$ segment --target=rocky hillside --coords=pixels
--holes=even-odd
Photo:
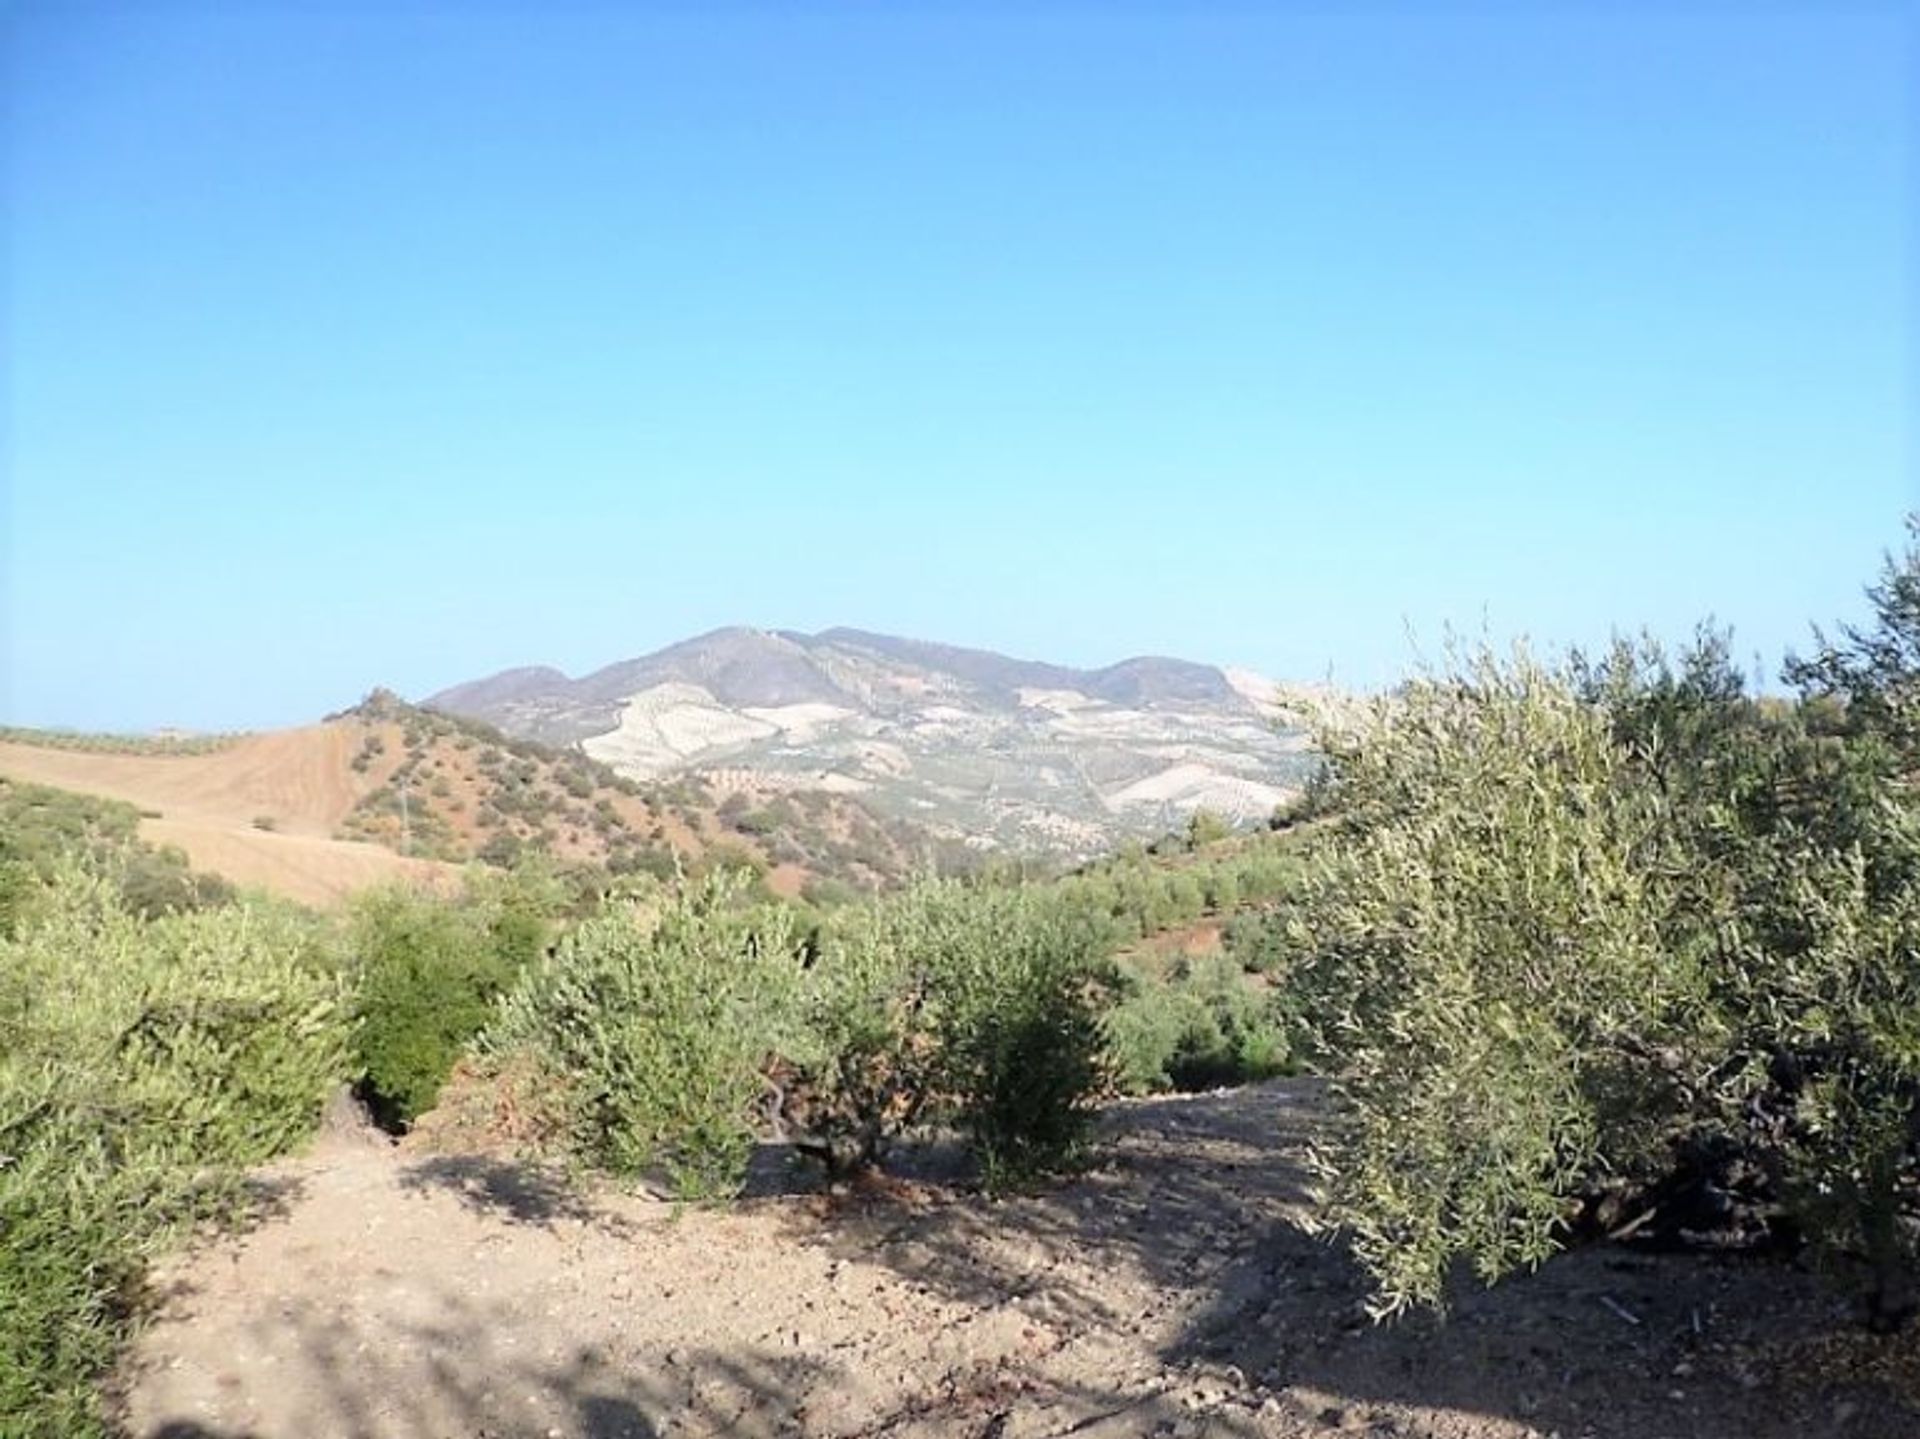
[[[589,754],[504,734],[486,723],[414,706],[378,690],[360,705],[329,722],[358,726],[359,744],[351,765],[375,780],[339,827],[343,837],[370,840],[408,854],[509,863],[523,849],[541,850],[566,861],[603,865],[615,873],[644,870],[660,874],[725,856],[768,870],[776,889],[798,894],[811,880],[830,879],[867,888],[952,859],[928,834],[907,824],[887,824],[847,797],[819,794],[793,797],[749,783],[722,784],[696,773],[643,782],[618,773]]]
[[[841,628],[813,635],[733,627],[572,679],[551,668],[520,668],[446,690],[424,702],[434,710],[481,719],[509,734],[574,748],[634,780],[695,774],[720,787],[766,792],[857,794],[879,812],[982,847],[1085,855],[1130,835],[1162,833],[1202,807],[1240,821],[1263,819],[1295,792],[1308,768],[1304,734],[1283,724],[1276,685],[1257,676],[1174,659],[1137,657],[1095,671]]]
[[[453,884],[464,862],[510,863],[522,850],[544,851],[567,863],[661,874],[725,861],[765,871],[773,889],[795,895],[814,886],[872,888],[921,870],[963,866],[972,856],[906,820],[879,817],[853,796],[814,791],[796,794],[747,776],[685,774],[642,782],[621,775],[578,749],[563,750],[505,734],[479,721],[420,709],[382,690],[317,725],[247,735],[209,736],[86,735],[17,729],[0,731],[0,782],[9,779],[131,805],[142,840],[178,849],[196,869],[313,904],[331,904],[371,885],[397,880]]]

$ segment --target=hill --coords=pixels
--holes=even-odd
[[[879,811],[979,847],[1085,857],[1126,838],[1162,833],[1203,807],[1242,821],[1263,819],[1298,790],[1309,764],[1304,733],[1284,727],[1278,686],[1255,675],[1174,659],[1141,656],[1091,671],[840,627],[815,634],[730,627],[572,679],[549,667],[522,668],[447,689],[424,701],[428,708],[483,720],[511,734],[580,750],[633,780],[698,774],[781,792],[858,794]]]
[[[821,794],[791,797],[756,786],[748,775],[720,780],[699,776],[644,786],[587,756],[505,736],[481,723],[419,709],[381,690],[317,725],[259,734],[194,738],[99,736],[8,729],[0,739],[0,775],[128,803],[139,809],[142,838],[181,849],[195,868],[320,905],[391,878],[441,883],[468,860],[508,863],[524,849],[545,850],[564,863],[661,874],[709,863],[735,863],[766,871],[773,889],[794,895],[823,878],[862,889],[955,857],[908,824],[883,822],[846,797]]]
[[[0,744],[0,776],[120,801],[139,811],[139,834],[145,841],[182,850],[193,866],[245,886],[259,886],[307,903],[329,904],[358,889],[395,878],[434,883],[448,875],[447,867],[338,835],[345,821],[372,786],[370,777],[351,768],[357,736],[349,725],[325,724],[193,745],[96,740],[80,745],[73,737],[14,730]]]
[[[865,889],[955,857],[909,824],[886,824],[846,797],[822,794],[788,797],[745,776],[690,775],[650,784],[622,775],[590,755],[504,734],[484,722],[414,706],[383,690],[330,722],[359,726],[361,738],[352,763],[375,781],[340,823],[341,834],[452,861],[510,862],[521,849],[540,849],[567,863],[599,865],[616,874],[640,870],[666,875],[676,868],[731,861],[766,870],[776,891],[797,894],[813,879],[830,879]]]

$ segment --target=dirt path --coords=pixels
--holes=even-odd
[[[657,1435],[1284,1436],[1359,1434],[1460,1438],[1920,1436],[1920,1413],[1878,1380],[1914,1363],[1913,1344],[1861,1339],[1827,1290],[1791,1267],[1589,1250],[1495,1291],[1464,1290],[1449,1322],[1369,1326],[1350,1263],[1296,1227],[1305,1207],[1300,1157],[1315,1111],[1312,1085],[1286,1081],[1245,1092],[1126,1105],[1108,1113],[1102,1166],[1050,1194],[993,1204],[938,1185],[898,1185],[842,1197],[777,1192],[718,1210],[686,1212],[628,1195],[581,1196],[543,1173],[485,1157],[424,1155],[345,1135],[264,1176],[271,1212],[247,1235],[201,1248],[160,1277],[165,1300],[123,1373],[127,1429],[139,1439],[638,1438]]]

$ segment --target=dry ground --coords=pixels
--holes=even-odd
[[[160,1276],[160,1308],[120,1378],[128,1431],[138,1439],[421,1439],[425,1436],[580,1439],[673,1435],[962,1436],[1374,1436],[1763,1439],[1920,1436],[1913,1341],[1867,1340],[1813,1276],[1779,1262],[1589,1249],[1492,1291],[1464,1288],[1450,1319],[1374,1327],[1363,1318],[1359,1277],[1339,1250],[1306,1235],[1301,1153],[1318,1119],[1314,1086],[1288,1080],[1242,1092],[1121,1105],[1105,1115],[1101,1164],[1053,1192],[991,1204],[956,1184],[891,1181],[837,1197],[807,1192],[769,1151],[751,1199],[694,1212],[631,1196],[579,1193],[545,1172],[483,1155],[437,1154],[344,1131],[261,1179],[269,1211],[248,1235],[203,1246]]]
[[[458,866],[401,854],[401,820],[386,810],[371,818],[360,802],[390,786],[409,754],[406,724],[356,712],[313,726],[247,735],[206,753],[115,753],[0,740],[0,775],[123,801],[146,811],[139,830],[149,842],[180,847],[194,867],[306,903],[326,907],[363,888],[397,879],[448,888],[458,883]],[[783,896],[799,896],[813,873],[798,863],[774,863],[764,840],[728,831],[706,798],[675,807],[604,785],[584,797],[564,792],[551,761],[541,760],[533,788],[552,801],[554,809],[536,821],[512,820],[510,830],[531,843],[537,824],[548,828],[537,844],[562,861],[605,863],[611,849],[591,810],[603,804],[631,832],[695,860],[718,842],[768,856],[768,887]],[[423,726],[411,796],[416,824],[428,815],[456,854],[472,854],[496,833],[501,820],[481,818],[497,781],[481,762],[495,747],[440,722]],[[843,841],[858,837],[843,801],[834,801],[811,821],[826,836]],[[500,769],[518,763],[507,755]]]
[[[336,828],[376,780],[352,771],[350,760],[365,731],[359,725],[337,722],[241,737],[225,748],[205,753],[149,755],[93,752],[0,742],[0,775],[124,801],[160,816],[141,820],[141,836],[155,843],[179,846],[194,867],[308,903],[327,905],[358,889],[393,878],[442,883],[451,872],[448,867],[400,855],[376,845],[332,838]],[[272,817],[272,833],[253,826],[258,816]]]

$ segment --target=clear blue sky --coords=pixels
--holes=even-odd
[[[727,622],[810,629],[843,623],[1081,664],[1156,651],[1368,686],[1391,680],[1446,626],[1588,643],[1623,625],[1679,636],[1712,612],[1770,666],[1819,619],[1848,616],[1915,493],[1916,25],[1906,7],[1346,6],[1343,19],[1279,5],[841,6],[175,5],[14,7],[4,26],[4,719],[92,728],[304,722],[382,682],[415,695],[520,662],[585,670]]]

